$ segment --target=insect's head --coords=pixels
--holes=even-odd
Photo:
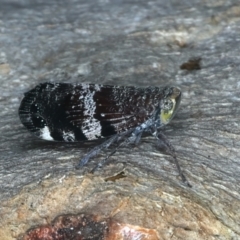
[[[160,111],[160,121],[161,125],[165,125],[171,121],[171,120],[175,115],[179,106],[181,99],[181,92],[178,88],[174,87],[168,87],[164,89],[164,98],[162,101]]]

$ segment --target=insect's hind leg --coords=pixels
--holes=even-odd
[[[105,141],[101,144],[95,147],[91,150],[81,159],[79,163],[76,167],[76,168],[80,168],[84,166],[86,164],[87,164],[90,159],[91,158],[97,155],[98,155],[101,150],[106,149],[117,140],[119,136],[117,134],[115,135],[114,135],[110,138]]]
[[[102,160],[92,169],[91,173],[93,173],[104,165],[109,158],[116,153],[116,152],[120,147],[129,145],[134,143],[136,145],[138,144],[142,135],[142,132],[139,132],[136,136],[133,132],[133,130],[130,130],[118,136],[117,142],[123,140],[111,153],[107,155],[107,157]],[[132,135],[128,137],[126,137],[126,135],[130,134],[132,133]]]
[[[95,156],[98,155],[101,150],[106,149],[115,142],[117,142],[123,139],[126,135],[131,133],[133,130],[131,129],[129,130],[124,132],[120,134],[116,134],[111,137],[105,141],[101,144],[95,147],[91,150],[81,159],[79,163],[76,167],[76,168],[80,168],[82,167],[89,162],[90,159]],[[101,166],[101,162],[97,164],[99,165],[100,164]]]
[[[159,131],[152,134],[157,138],[157,146],[160,148],[164,148],[164,149],[166,152],[167,153],[173,157],[175,165],[176,165],[178,172],[181,178],[183,183],[187,185],[188,187],[192,187],[191,185],[186,178],[182,171],[178,161],[177,158],[174,147],[172,145],[166,137],[161,131]]]

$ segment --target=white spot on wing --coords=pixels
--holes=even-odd
[[[49,129],[46,125],[44,128],[40,130],[40,138],[44,139],[45,140],[53,141],[55,140],[51,137]]]
[[[64,141],[69,142],[74,142],[75,140],[75,136],[73,132],[63,132],[63,137]]]
[[[94,119],[93,119],[91,123],[90,129],[87,123],[85,127],[85,124],[83,124],[82,129],[82,131],[86,137],[90,140],[92,139],[96,139],[96,136],[101,136],[101,126],[99,121]]]
[[[100,91],[102,86],[102,85],[97,84],[93,85],[95,86],[95,90],[97,91]]]
[[[96,84],[95,86],[94,84],[94,91],[91,90],[90,91],[89,86],[89,84],[87,89],[86,85],[84,90],[86,95],[84,99],[84,108],[83,115],[86,116],[88,116],[92,121],[90,126],[88,121],[82,124],[82,131],[85,136],[90,140],[92,139],[96,139],[96,136],[101,136],[101,125],[99,121],[94,118],[94,116],[96,108],[96,103],[93,98],[94,98],[95,93],[100,90],[101,86],[101,85]]]

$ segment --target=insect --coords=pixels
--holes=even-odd
[[[88,84],[50,83],[46,82],[38,85],[30,91],[26,93],[20,105],[19,112],[19,116],[22,123],[27,129],[41,139],[52,141],[58,141],[73,142],[91,140],[108,137],[106,141],[92,149],[86,156],[81,159],[78,167],[85,165],[90,159],[95,156],[103,149],[105,149],[115,142],[119,143],[119,146],[131,144],[138,144],[141,138],[143,132],[148,132],[154,136],[157,140],[157,145],[166,149],[169,154],[173,157],[179,173],[183,181],[189,185],[185,177],[182,172],[176,157],[175,150],[163,134],[161,130],[174,116],[179,106],[181,98],[181,91],[175,87],[167,87],[161,88],[155,87],[141,88],[130,86],[115,86],[95,84]],[[105,160],[99,163],[96,168],[101,167],[106,159],[118,150],[116,148]]]

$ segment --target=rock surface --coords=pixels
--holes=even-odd
[[[83,212],[104,217],[110,217],[119,222],[154,230],[158,235],[158,239],[240,239],[240,151],[240,107],[240,56],[240,8],[235,0],[221,1],[176,1],[140,0],[136,1],[114,0],[83,1],[71,0],[67,1],[25,0],[18,1],[0,0],[0,127],[1,131],[0,146],[1,150],[0,163],[0,232],[1,240],[12,239],[22,236],[30,228],[49,223],[57,216],[63,214],[75,214]],[[106,152],[95,158],[84,170],[76,170],[75,167],[80,158],[96,143],[84,144],[71,144],[40,141],[30,134],[21,124],[18,117],[18,108],[24,93],[39,83],[44,81],[61,82],[87,82],[120,85],[151,86],[174,85],[180,87],[183,94],[182,103],[178,113],[174,119],[165,129],[165,134],[175,147],[181,167],[193,188],[187,188],[181,183],[171,157],[161,153],[154,147],[154,138],[146,136],[138,147],[120,148],[112,158],[112,162],[93,175],[86,173]],[[201,58],[201,69],[195,70],[180,69],[181,65],[194,58]],[[104,180],[124,170],[125,177],[108,181]]]

